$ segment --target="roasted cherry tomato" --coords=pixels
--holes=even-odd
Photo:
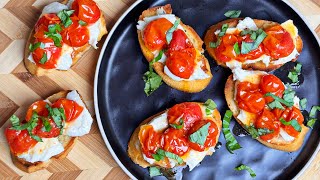
[[[63,108],[66,116],[66,121],[69,122],[74,120],[79,117],[79,116],[82,112],[84,108],[74,101],[68,99],[62,98],[59,99],[59,100],[52,104],[52,107],[55,108]]]
[[[94,23],[99,20],[100,16],[100,10],[96,3],[92,0],[75,0],[72,4],[72,9],[75,10],[74,14],[81,20],[89,24]]]
[[[18,130],[13,130],[9,128],[8,127],[5,131],[5,135],[7,139],[11,152],[15,154],[16,155],[26,152],[33,147],[38,143],[37,141],[30,137],[27,130],[17,131]]]
[[[275,76],[271,74],[267,74],[262,77],[260,83],[260,88],[263,94],[270,93],[271,93],[281,98],[282,98],[283,93],[285,89],[285,88],[281,80]],[[265,97],[267,103],[269,103],[273,101],[274,100],[272,97],[268,96],[269,97]]]
[[[44,44],[46,45],[44,49],[38,48],[33,51],[32,54],[33,59],[37,65],[38,66],[45,69],[51,69],[55,68],[60,57],[61,56],[62,48],[56,47],[53,42],[52,42]],[[42,58],[46,58],[44,57],[46,56],[47,61],[41,61]],[[36,40],[35,44],[37,42]]]
[[[239,108],[252,113],[260,113],[264,108],[265,104],[265,100],[262,93],[260,93],[259,89],[259,85],[248,82],[240,82],[237,87],[237,92],[236,99],[238,103]]]
[[[162,137],[163,145],[163,149],[166,151],[171,152],[180,156],[181,156],[186,153],[189,149],[188,141],[186,136],[185,135],[183,130],[176,129],[172,128],[169,128],[163,133]]]
[[[293,106],[294,107],[288,108],[286,108],[283,113],[281,117],[282,118],[287,121],[289,121],[295,119],[300,124],[298,125],[302,125],[304,118],[302,114],[299,109]],[[294,127],[290,125],[286,126],[282,124],[281,125],[287,133],[291,136],[296,137],[301,133],[294,129]]]
[[[41,17],[40,18],[37,22],[35,26],[35,30],[36,32],[40,29],[38,28],[43,25],[43,26],[48,27],[48,25],[53,24],[58,24],[60,23],[60,19],[56,14],[52,13],[48,14],[45,14]]]
[[[173,25],[170,21],[165,18],[159,18],[149,23],[145,28],[143,32],[143,39],[146,46],[146,47],[152,51],[158,50],[162,50],[167,43],[166,38],[166,33]]]
[[[291,54],[295,47],[293,40],[289,33],[279,25],[275,25],[275,26],[269,28],[264,31],[267,33],[267,37],[264,39],[263,44],[264,44],[268,54],[272,57],[272,58],[277,59],[284,57],[285,57]]]
[[[172,39],[169,45],[169,51],[180,51],[189,48],[193,48],[193,46],[192,44],[183,30],[179,29],[178,29],[173,32]]]
[[[32,131],[33,133],[34,134],[40,137],[41,138],[51,138],[56,137],[60,135],[60,131],[61,131],[56,125],[54,121],[51,119],[47,119],[49,122],[51,127],[50,131],[47,132],[43,123],[42,119],[41,118],[38,120],[38,124],[34,130]]]
[[[260,136],[261,139],[265,141],[270,140],[279,135],[280,129],[280,124],[279,120],[277,120],[273,113],[266,109],[264,109],[262,114],[259,116],[255,122],[255,127],[259,129],[262,128],[260,129],[267,128],[265,129],[273,130],[273,133],[268,134]]]
[[[246,54],[239,54],[236,58],[236,60],[243,62],[243,61],[248,60],[254,60],[260,57],[265,53],[264,46],[262,43],[258,46],[259,47],[255,49]],[[238,36],[238,41],[240,49],[242,45],[242,42],[252,43],[254,42],[250,37],[250,35],[245,35],[247,36]]]
[[[35,112],[40,116],[42,116],[47,117],[49,113],[46,107],[46,106],[48,103],[42,100],[38,101],[37,101],[30,105],[27,111],[26,117],[25,118],[27,122],[30,120],[33,114],[33,112]]]
[[[200,106],[196,103],[190,102],[186,102],[184,103],[178,104],[169,109],[167,119],[168,117],[168,122],[171,124],[179,124],[180,118],[182,118],[184,122],[183,128],[186,132],[187,131],[192,127],[195,122],[201,120],[203,115]]]
[[[167,58],[166,63],[166,65],[170,71],[171,72],[175,75],[181,78],[187,79],[191,78],[190,77],[193,73],[196,65],[195,60],[195,55],[196,53],[194,48],[190,48],[179,51],[171,51]]]
[[[203,151],[207,148],[211,147],[215,145],[217,141],[216,139],[218,134],[218,128],[216,124],[213,121],[209,120],[200,120],[192,126],[188,133],[189,135],[195,132],[208,123],[210,123],[210,125],[208,131],[208,135],[206,140],[204,144],[205,145],[200,145],[196,143],[190,142],[189,140],[189,144],[190,148],[194,149],[194,150],[202,152]]]
[[[71,16],[72,23],[73,24],[63,30],[61,34],[62,36],[63,42],[67,44],[72,47],[79,47],[83,46],[89,42],[89,31],[87,27],[83,26],[82,27],[79,23],[78,24],[79,20],[77,17],[73,16],[72,18]]]
[[[141,126],[139,133],[139,138],[143,153],[149,158],[153,158],[152,155],[152,154],[156,154],[157,149],[161,147],[161,133],[156,132],[153,127],[152,125],[143,125],[145,126]]]

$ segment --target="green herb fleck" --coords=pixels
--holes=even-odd
[[[289,121],[284,120],[286,119],[280,118],[280,121],[283,125],[288,126],[292,126],[296,131],[301,132],[302,128],[299,123],[298,123],[296,119],[293,119]]]
[[[225,13],[223,14],[227,17],[232,18],[238,18],[240,16],[241,12],[241,10],[230,10]]]
[[[196,143],[200,145],[204,145],[205,142],[207,138],[208,134],[209,127],[211,123],[210,122],[204,125],[199,129],[195,132],[190,135],[189,138],[190,142]]]
[[[230,128],[229,128],[232,115],[232,111],[228,110],[227,110],[224,116],[223,121],[223,125],[222,123],[223,128],[222,128],[224,136],[226,140],[226,146],[229,152],[233,154],[233,151],[241,148],[240,144],[239,144],[235,138],[231,133]]]
[[[166,36],[167,43],[170,44],[171,40],[172,40],[173,32],[177,29],[179,24],[180,24],[180,19],[178,19],[174,22],[173,27],[172,27],[167,31]]]
[[[255,173],[250,167],[243,164],[239,165],[239,166],[235,168],[235,170],[240,171],[245,170],[249,172],[251,177],[256,177],[256,174]]]
[[[157,167],[150,167],[149,170],[150,177],[161,176],[162,174],[159,168]]]

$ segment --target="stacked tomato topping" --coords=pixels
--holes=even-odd
[[[65,44],[71,47],[77,48],[83,46],[87,44],[90,38],[89,30],[88,25],[92,24],[98,21],[100,17],[100,11],[98,7],[94,1],[90,0],[75,0],[72,4],[70,10],[63,10],[57,13],[44,14],[36,23],[35,28],[34,40],[29,48],[32,53],[33,61],[40,67],[46,69],[51,69],[56,68],[57,62],[62,54],[62,46]]]
[[[218,41],[218,38],[220,43],[214,50],[216,56],[219,60],[223,62],[227,62],[233,60],[233,59],[238,61],[243,62],[247,60],[253,60],[265,55],[269,56],[273,59],[277,59],[281,58],[286,57],[292,53],[295,47],[293,40],[289,33],[283,28],[279,25],[275,25],[264,30],[264,33],[266,33],[266,37],[264,37],[263,41],[254,49],[244,54],[243,55],[240,51],[243,43],[255,43],[258,38],[255,40],[251,34],[238,31],[232,34],[226,34],[221,37],[215,37],[215,41]],[[235,47],[237,42],[238,52]]]
[[[193,74],[196,64],[195,60],[196,58],[196,50],[184,31],[180,29],[177,29],[172,32],[172,38],[170,42],[167,42],[167,34],[169,30],[174,26],[170,21],[165,18],[159,18],[149,23],[146,27],[143,32],[143,38],[145,46],[152,51],[166,50],[166,65],[170,71],[175,75],[181,78],[188,79]]]
[[[12,121],[12,127],[8,127],[5,131],[5,135],[9,144],[11,152],[16,155],[26,152],[37,144],[43,138],[53,138],[57,137],[61,134],[64,123],[72,122],[79,117],[83,110],[83,107],[79,105],[74,101],[62,98],[50,105],[44,100],[34,102],[28,109],[26,115],[25,120],[20,123],[18,118],[14,116],[9,119]]]
[[[211,147],[215,146],[218,133],[218,128],[216,124],[212,121],[203,117],[203,113],[199,104],[190,102],[178,104],[168,110],[167,115],[167,120],[170,125],[170,127],[160,132],[155,131],[152,125],[145,125],[140,128],[139,137],[140,142],[142,147],[142,152],[149,158],[153,158],[152,155],[156,154],[157,150],[159,149],[176,154],[176,155],[181,156],[185,155],[188,151],[192,149],[201,152]],[[190,140],[189,136],[201,128],[208,123],[210,123],[208,130],[208,134],[205,140],[203,146]],[[181,126],[178,129],[177,126]]]
[[[283,105],[284,109],[275,108],[271,110],[266,104],[273,102],[274,98],[269,96],[265,96],[265,94],[270,93],[280,98],[283,98],[285,90],[285,87],[280,79],[273,75],[269,74],[262,76],[259,84],[255,84],[248,82],[239,82],[237,86],[237,90],[236,99],[239,108],[248,112],[252,113],[257,114],[257,119],[253,123],[256,129],[268,129],[273,132],[259,137],[263,140],[270,140],[278,136],[281,128],[283,128],[289,135],[293,137],[297,137],[300,133],[292,126],[285,125],[280,122],[280,118],[288,122],[292,120],[296,120],[300,125],[302,125],[304,118],[299,109],[293,106],[289,107]]]

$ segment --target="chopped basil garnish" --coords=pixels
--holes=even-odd
[[[286,126],[290,126],[291,125],[296,131],[301,132],[301,128],[302,129],[300,125],[297,121],[296,119],[293,119],[289,121],[284,120],[286,119],[280,118],[280,122],[284,125]]]
[[[52,128],[52,127],[48,119],[49,118],[41,117],[40,117],[42,121],[46,132],[50,132]]]
[[[275,100],[270,103],[268,103],[268,107],[271,109],[275,109],[275,108],[283,110],[285,109],[279,101]]]
[[[166,36],[167,43],[170,44],[170,43],[172,39],[173,32],[177,29],[179,24],[180,24],[180,19],[177,19],[174,23],[173,27],[172,27],[167,31]]]
[[[312,110],[309,112],[309,119],[307,123],[307,127],[308,125],[311,129],[313,127],[315,122],[317,121],[316,114],[317,111],[320,111],[320,106],[314,106],[310,109]]]
[[[256,174],[255,173],[250,167],[243,164],[240,165],[234,169],[238,171],[245,170],[249,172],[251,177],[256,177]]]
[[[157,149],[156,154],[154,154],[152,155],[156,161],[160,161],[161,160],[165,158],[163,157],[165,157],[176,160],[179,163],[177,164],[181,164],[183,163],[183,159],[177,155],[173,153],[166,151],[165,151],[161,149]]]
[[[234,45],[234,50],[237,55],[241,54],[240,53],[240,50],[238,42],[237,41]]]
[[[150,177],[161,176],[162,174],[159,168],[157,167],[150,167],[149,170]]]
[[[175,129],[182,129],[183,127],[184,121],[181,117],[179,121],[180,124],[176,125],[178,124],[171,124],[169,125]]]
[[[10,118],[10,120],[12,124],[13,128],[14,127],[20,126],[20,122],[19,118],[15,115],[12,115]]]
[[[190,135],[189,138],[190,142],[196,143],[200,145],[204,145],[205,142],[208,135],[208,133],[209,127],[211,123],[208,123],[204,125],[199,129],[195,132]]]
[[[217,105],[216,104],[213,100],[209,99],[203,104],[206,106],[206,107],[205,111],[207,116],[212,115],[213,110],[216,109]]]
[[[253,124],[250,124],[250,126],[246,126],[246,128],[249,133],[252,137],[252,138],[256,139],[261,136],[272,133],[275,131],[265,128],[260,128],[256,129]]]
[[[223,14],[227,17],[232,18],[238,18],[240,16],[241,12],[241,10],[230,10],[225,13]]]
[[[288,77],[292,82],[293,83],[297,83],[299,80],[299,76],[301,73],[302,65],[301,63],[297,63],[293,70],[289,72]]]
[[[227,143],[226,142],[226,146],[229,152],[233,154],[233,151],[241,148],[240,144],[239,144],[235,138],[231,133],[230,129],[229,128],[232,115],[232,111],[228,110],[227,110],[224,116],[222,126],[223,126],[222,130]]]
[[[250,39],[255,40],[257,39],[257,34],[254,30],[254,32],[252,32],[251,36],[250,34]]]
[[[44,43],[40,42],[36,42],[38,43],[32,44],[30,42],[29,48],[30,52],[32,52],[36,49],[40,47],[42,49],[46,48],[45,47]]]
[[[61,131],[60,132],[61,135],[63,131],[64,121],[62,120],[66,120],[65,112],[63,108],[54,108],[50,107],[47,103],[46,106],[47,110],[48,108],[49,113],[48,117],[52,117],[53,120],[57,126]]]
[[[244,42],[244,40],[241,45],[241,54],[247,54],[251,51],[253,50],[253,43]]]
[[[229,26],[228,24],[223,24],[221,28],[221,30],[218,35],[220,37],[224,36],[225,35],[227,30]]]
[[[215,48],[219,46],[221,42],[221,38],[218,38],[216,42],[209,42],[209,47],[211,48]]]
[[[255,41],[253,42],[245,42],[243,41],[241,45],[241,54],[247,54],[252,51],[258,48],[259,46],[266,37],[267,35],[262,29],[258,29],[257,31],[245,30],[241,32],[241,35],[251,34],[250,38]],[[242,33],[243,32],[245,33]]]
[[[44,52],[42,57],[39,62],[40,64],[44,64],[48,61],[47,54]]]
[[[145,87],[144,90],[147,96],[151,95],[155,90],[159,88],[162,83],[162,78],[158,74],[154,72],[152,65],[156,62],[160,60],[162,58],[164,51],[165,50],[161,50],[157,56],[149,63],[149,71],[148,71],[144,74],[143,79],[145,83]]]
[[[313,128],[314,125],[317,120],[316,118],[312,118],[308,120],[307,125],[308,127]]]
[[[60,19],[62,23],[65,27],[69,27],[72,23],[72,19],[71,21],[70,17],[74,12],[74,10],[67,10],[65,9],[59,12],[58,13],[57,15]]]
[[[48,24],[48,28],[49,32],[48,30],[49,33],[54,33],[61,32],[62,29],[60,25],[58,24],[50,24],[49,26]]]
[[[249,29],[245,29],[239,33],[241,34],[239,35],[244,36],[248,34],[252,34],[254,31]]]
[[[57,47],[61,47],[61,45],[62,37],[60,33],[61,31],[61,26],[58,24],[51,24],[53,25],[49,25],[48,28],[49,32],[46,32],[44,33],[46,36],[54,41],[54,45]]]
[[[291,88],[287,88],[284,92],[283,96],[283,100],[290,103],[294,104],[295,90],[294,92]]]
[[[301,99],[299,103],[300,107],[300,109],[305,110],[307,106],[307,100],[308,99],[304,98],[302,99]]]
[[[283,99],[271,93],[267,93],[263,96],[271,96],[274,100],[279,102],[283,104],[288,107],[292,107],[294,103],[292,102],[294,101],[290,102],[286,101]]]
[[[80,20],[77,22],[82,26],[86,26],[88,24],[84,21]]]

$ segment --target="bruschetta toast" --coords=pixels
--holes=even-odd
[[[153,7],[142,12],[139,19],[137,27],[138,38],[142,52],[150,65],[166,84],[178,90],[192,93],[199,92],[206,88],[212,78],[210,67],[208,61],[203,54],[204,51],[202,47],[203,42],[193,28],[187,25],[183,24],[181,20],[172,13],[171,5]],[[146,83],[152,84],[151,83],[146,80]]]
[[[305,136],[309,129],[303,124],[304,120],[304,117],[300,111],[299,100],[294,91],[284,85],[282,81],[274,75],[261,71],[251,71],[239,69],[233,69],[233,75],[229,76],[225,86],[225,97],[228,105],[238,123],[242,126],[256,139],[263,144],[271,148],[289,152],[297,151],[303,143]]]
[[[301,38],[298,33],[298,30],[291,19],[281,24],[274,22],[265,20],[253,19],[247,17],[245,18],[235,18],[226,20],[211,26],[207,31],[204,40],[209,55],[214,58],[218,65],[231,68],[240,67],[244,69],[248,69],[266,71],[271,71],[280,67],[290,61],[295,61],[302,51],[303,43]]]
[[[74,146],[79,136],[82,136],[89,133],[93,120],[83,100],[76,90],[71,91],[62,91],[51,96],[44,100],[34,102],[28,109],[25,118],[25,120],[21,121],[14,114],[10,119],[13,125],[5,130],[5,135],[9,144],[12,161],[20,170],[30,173],[43,169],[49,166],[53,159],[61,159],[65,158]]]
[[[220,114],[212,100],[209,100],[205,103],[187,102],[175,105],[171,108],[146,119],[137,127],[132,135],[128,144],[128,154],[132,161],[144,168],[149,167],[173,168],[180,166],[188,165],[190,171],[200,163],[204,159],[206,155],[212,155],[213,153],[221,131],[222,125]]]
[[[27,70],[34,75],[41,76],[54,71],[65,71],[71,68],[91,46],[97,49],[97,44],[101,39],[103,35],[107,34],[106,24],[104,16],[102,12],[93,0],[65,0],[60,3],[58,2],[54,2],[44,7],[42,13],[30,34],[26,44],[24,55],[24,63]]]

